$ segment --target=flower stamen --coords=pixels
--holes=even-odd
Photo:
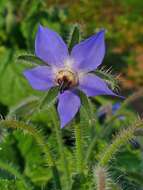
[[[77,86],[78,82],[78,78],[77,74],[69,70],[60,70],[57,74],[56,79],[57,86],[58,84],[60,87],[60,92],[62,93],[66,90],[70,89],[76,86]]]

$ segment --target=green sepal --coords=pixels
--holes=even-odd
[[[58,86],[56,87],[51,88],[48,92],[47,91],[41,100],[40,100],[38,108],[41,109],[43,108],[48,109],[50,107],[56,102],[59,91],[59,87]]]
[[[18,56],[17,57],[17,61],[22,63],[31,68],[33,68],[33,67],[41,65],[42,66],[43,65],[47,65],[45,66],[49,65],[43,61],[39,58],[34,55],[30,54],[23,54]]]
[[[79,43],[81,38],[80,35],[80,30],[78,26],[79,25],[75,25],[73,29],[69,38],[69,52],[71,52],[72,48],[78,43]]]
[[[84,120],[87,120],[90,125],[93,121],[94,116],[94,112],[93,107],[91,101],[86,95],[86,94],[79,90],[78,93],[79,96],[81,101],[81,107],[79,112],[80,118],[81,121],[81,118],[84,118]]]
[[[98,69],[93,72],[93,73],[103,79],[109,86],[112,90],[117,89],[118,89],[118,81],[116,77],[117,76],[115,76],[112,74],[110,69],[105,70],[107,69]]]

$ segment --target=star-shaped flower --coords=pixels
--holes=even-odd
[[[67,46],[59,35],[55,32],[48,28],[44,28],[43,26],[39,25],[38,31],[36,35],[35,46],[35,53],[37,57],[44,61],[48,65],[34,67],[35,68],[24,71],[24,75],[28,80],[33,89],[42,91],[46,91],[55,86],[59,85],[60,89],[60,93],[58,97],[58,106],[57,108],[59,115],[61,123],[61,129],[72,120],[80,108],[81,102],[79,97],[76,93],[78,89],[84,92],[87,96],[108,95],[117,95],[109,89],[105,81],[100,78],[94,74],[90,73],[93,71],[101,64],[105,54],[104,30],[99,31],[98,33],[85,40],[74,46],[70,54],[69,54]]]

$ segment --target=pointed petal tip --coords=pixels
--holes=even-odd
[[[67,123],[62,121],[61,120],[60,127],[62,129],[68,126],[69,124],[73,119],[73,118],[68,122]]]
[[[102,62],[104,58],[105,52],[105,29],[101,29],[101,30],[96,31],[96,33],[91,36],[83,41],[82,41],[78,44],[74,46],[71,52],[71,56],[76,60],[74,66],[74,67],[77,71],[78,69],[84,71],[88,72],[91,71],[95,70]]]
[[[103,28],[99,30],[99,33],[105,33],[106,31],[107,30]]]
[[[106,31],[105,29],[101,29],[97,32],[98,38],[100,36],[104,38]]]
[[[47,27],[42,26],[39,22],[38,26],[37,31],[35,38],[35,55],[45,62],[52,66],[53,65],[59,66],[63,66],[64,59],[65,60],[68,56],[68,50],[67,46],[59,34],[53,30]],[[48,47],[47,45],[48,43]]]
[[[104,94],[106,95],[113,96],[124,100],[126,98],[123,96],[121,96],[112,91],[111,90],[111,94]]]
[[[126,97],[122,96],[121,96],[117,94],[116,96],[124,100],[126,99]]]
[[[40,30],[44,28],[40,22],[38,25],[38,29]]]
[[[108,29],[102,28],[98,31],[104,34],[108,31],[106,30]]]
[[[62,129],[67,125],[62,124],[61,123],[60,128]]]
[[[27,77],[28,72],[29,74],[28,69],[24,71],[23,70],[23,74],[27,79]]]
[[[60,119],[60,127],[63,128],[68,125],[75,116],[79,109],[81,104],[80,99],[77,95],[70,91],[65,91],[64,93],[59,96],[58,111]]]

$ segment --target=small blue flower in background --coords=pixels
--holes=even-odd
[[[36,56],[43,60],[48,66],[38,66],[32,69],[24,70],[24,75],[28,80],[33,89],[42,91],[46,91],[53,87],[58,85],[60,88],[60,93],[58,97],[58,111],[61,123],[61,129],[72,120],[78,111],[81,104],[80,99],[76,92],[77,88],[82,91],[88,96],[107,95],[117,95],[110,90],[107,85],[102,79],[95,75],[90,73],[92,71],[96,69],[101,64],[105,54],[104,30],[102,30],[96,34],[74,46],[70,54],[69,55],[68,48],[60,36],[55,32],[50,29],[44,27],[39,25],[38,31],[36,35],[35,46],[35,52]]]
[[[112,107],[112,114],[116,114],[115,113],[119,108],[120,110],[121,104],[120,102],[119,102],[117,102],[113,104]]]
[[[120,109],[121,105],[121,103],[119,102],[117,102],[113,104],[112,107],[112,113],[113,115],[117,112],[116,111]],[[121,115],[117,117],[119,118],[117,119],[124,120],[125,118],[125,116]]]
[[[107,117],[105,116],[109,117],[115,114],[117,110],[119,110],[121,106],[121,103],[119,102],[117,102],[112,105],[111,103],[101,107],[98,112],[97,114],[100,121],[102,121]],[[125,118],[125,117],[121,115],[122,116],[118,116],[119,121],[120,120],[124,120]]]
[[[120,102],[116,102],[116,103],[112,105],[112,113],[113,115],[117,112],[116,111],[120,109],[121,105],[121,103]],[[121,115],[117,117],[119,118],[117,119],[123,120],[126,118],[122,115]]]

